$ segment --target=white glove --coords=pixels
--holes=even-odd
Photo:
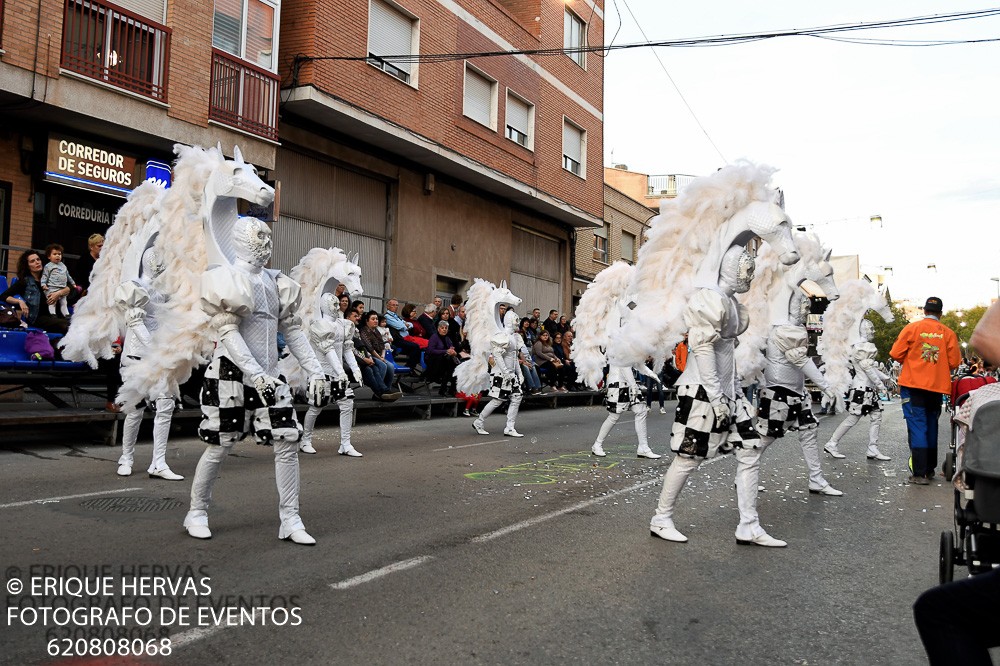
[[[336,378],[338,382],[345,385],[349,383],[349,377],[345,372],[341,372]]]
[[[331,387],[324,374],[318,374],[310,376],[307,387],[307,400],[310,405],[316,407],[321,407],[329,403],[331,396]]]
[[[253,377],[252,380],[254,386],[265,405],[273,407],[276,403],[276,395],[277,389],[281,384],[280,380],[265,374],[260,374]]]
[[[720,400],[720,401],[711,403],[715,417],[716,424],[721,428],[725,428],[728,427],[731,416],[731,411],[729,407],[725,402]]]
[[[821,390],[825,396],[832,401],[836,401],[838,397],[836,392],[830,387],[826,387]]]

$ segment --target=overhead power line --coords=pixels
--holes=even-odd
[[[852,43],[911,47],[916,46],[935,46],[992,42],[1000,41],[1000,38],[990,38],[959,40],[897,40],[833,37],[829,36],[850,32],[927,25],[1000,16],[1000,8],[986,9],[871,22],[849,23],[803,29],[780,30],[760,33],[747,33],[651,41],[613,45],[595,45],[572,48],[551,48],[457,53],[372,55],[295,55],[295,67],[310,61],[383,61],[393,63],[432,63],[503,56],[520,55],[543,57],[581,53],[604,52],[653,47],[708,47],[747,43],[785,37],[799,37],[804,36],[838,40]]]

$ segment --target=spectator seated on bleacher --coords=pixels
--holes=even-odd
[[[436,382],[441,384],[438,392],[440,396],[454,395],[456,380],[453,369],[462,361],[455,344],[448,334],[448,322],[443,319],[438,324],[437,330],[430,338],[425,355],[428,367],[426,379],[430,382]]]
[[[436,331],[436,327],[435,318],[436,320],[438,310],[433,303],[429,303],[424,306],[422,314],[418,317],[417,321],[424,330],[432,334]]]
[[[365,316],[365,323],[358,328],[359,336],[354,340],[355,352],[362,375],[362,383],[372,389],[374,398],[388,402],[394,401],[401,397],[401,393],[392,390],[394,371],[392,365],[386,362],[384,354],[384,344],[376,329],[378,318],[378,312],[372,311]],[[360,318],[356,311],[351,311],[348,316],[358,327]]]
[[[17,280],[0,295],[0,300],[18,308],[22,318],[29,326],[42,329],[48,332],[66,334],[70,322],[63,317],[49,313],[48,307],[68,295],[70,290],[69,286],[53,290],[46,294],[42,288],[41,281],[43,269],[41,252],[30,250],[23,253],[17,262]]]
[[[559,392],[566,392],[565,386],[566,378],[565,366],[555,353],[552,344],[552,339],[547,330],[542,330],[532,349],[533,359],[538,370],[540,377]]]
[[[398,349],[397,360],[403,361],[405,356],[405,362],[411,373],[415,375],[420,374],[419,365],[421,345],[410,339],[410,331],[404,319],[398,314],[399,306],[399,300],[391,297],[386,304],[387,310],[385,314],[386,322],[390,332],[394,349]]]

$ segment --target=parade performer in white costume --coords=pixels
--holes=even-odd
[[[879,450],[878,441],[883,409],[879,395],[880,391],[887,391],[894,381],[879,370],[875,360],[877,349],[872,342],[875,327],[864,316],[871,308],[887,322],[892,322],[894,318],[884,297],[868,281],[858,280],[846,284],[841,298],[828,309],[824,319],[825,358],[827,370],[826,376],[839,394],[849,388],[847,402],[848,414],[823,448],[831,456],[838,459],[847,457],[838,449],[839,442],[864,415],[870,416],[869,439],[866,456],[871,461],[885,461],[891,459]],[[850,377],[849,366],[853,369],[853,378]]]
[[[807,279],[815,282],[832,302],[839,297],[829,259],[830,254],[813,234],[795,233],[793,239],[802,259],[793,266],[783,266],[771,248],[765,244],[755,260],[758,271],[751,288],[740,300],[749,307],[751,326],[740,338],[740,346],[737,352],[737,367],[743,378],[755,376],[762,365],[764,381],[757,412],[757,429],[761,436],[761,452],[785,434],[785,430],[798,431],[800,445],[809,473],[808,489],[810,493],[832,496],[843,495],[823,477],[817,439],[818,423],[811,409],[812,399],[805,387],[805,378],[811,379],[829,398],[835,395],[824,377],[808,354],[809,340],[805,326],[811,303],[800,287]],[[760,337],[767,336],[762,346]],[[763,327],[757,322],[768,322]]]
[[[156,232],[146,238],[145,249],[141,253],[140,267],[136,279],[123,282],[116,292],[119,309],[124,312],[126,326],[121,365],[123,378],[133,371],[136,365],[149,350],[151,332],[157,328],[157,313],[165,299],[153,286],[153,281],[164,269],[161,257],[152,245]],[[149,476],[170,480],[183,480],[183,476],[173,472],[166,462],[166,452],[175,400],[163,387],[144,402],[154,409],[153,430],[153,455],[148,471]],[[122,454],[119,460],[118,476],[131,476],[134,459],[134,450],[145,407],[141,405],[137,408],[127,412],[123,428]]]
[[[460,364],[455,369],[457,391],[471,396],[487,389],[491,400],[473,422],[473,427],[481,436],[490,434],[484,428],[486,418],[505,402],[509,400],[504,436],[523,437],[515,428],[517,414],[523,395],[522,378],[518,365],[518,355],[522,342],[517,332],[518,318],[512,309],[521,303],[521,299],[510,292],[504,280],[499,287],[477,278],[468,292],[466,306],[466,330],[471,349],[470,360]],[[507,306],[505,314],[501,315],[501,305]],[[493,361],[492,368],[487,364],[490,357]]]
[[[297,312],[301,297],[299,285],[279,271],[262,268],[270,259],[272,247],[270,230],[264,221],[242,216],[233,223],[228,245],[233,251],[232,263],[211,266],[202,277],[202,305],[216,331],[218,343],[201,394],[203,418],[198,434],[209,445],[198,464],[192,486],[192,504],[183,524],[194,538],[211,538],[207,515],[212,489],[224,459],[235,443],[251,432],[259,443],[273,445],[281,524],[278,537],[308,546],[316,543],[299,516],[299,480],[298,445],[301,435],[289,387],[277,374],[277,333],[282,331],[288,348],[310,377],[307,394],[310,405],[323,405],[329,398],[329,385],[302,328]]]
[[[60,343],[64,358],[86,362],[96,368],[98,358],[113,359],[112,345],[124,334],[121,362],[123,378],[128,378],[149,352],[151,333],[157,329],[157,317],[166,300],[154,286],[155,279],[163,272],[162,256],[152,247],[160,232],[161,218],[158,211],[166,191],[156,183],[144,182],[133,191],[118,212],[112,226],[108,231],[104,248],[93,269],[89,293],[80,300],[69,332]],[[155,409],[153,429],[153,456],[147,471],[150,477],[181,481],[184,477],[172,471],[166,461],[166,448],[176,397],[161,382],[142,400],[127,407],[123,430],[122,453],[118,461],[118,476],[132,475],[135,447],[146,404]]]
[[[754,428],[752,409],[741,393],[734,360],[735,339],[747,326],[745,312],[733,295],[748,290],[753,273],[753,259],[742,248],[756,236],[768,242],[778,250],[782,263],[791,264],[799,259],[791,240],[789,219],[773,201],[775,193],[768,185],[773,170],[741,161],[692,182],[678,198],[662,202],[660,215],[653,220],[639,255],[632,290],[638,303],[608,351],[612,365],[636,365],[651,356],[660,365],[687,330],[690,354],[685,370],[677,381],[679,401],[671,436],[671,447],[677,454],[666,474],[658,505],[650,524],[652,535],[671,541],[688,540],[673,524],[674,506],[688,476],[707,458],[734,450],[738,461],[736,479],[740,519],[736,532],[737,543],[782,547],[787,544],[768,535],[759,523],[756,506],[759,438]]]
[[[354,396],[346,368],[359,384],[362,375],[353,350],[354,323],[343,317],[338,307],[337,288],[341,285],[353,301],[359,299],[362,293],[360,268],[357,264],[357,255],[351,260],[338,248],[314,248],[290,271],[290,277],[302,286],[303,302],[300,314],[315,354],[331,384],[332,398],[338,405],[341,442],[337,453],[351,457],[363,457],[351,443]],[[306,391],[307,378],[294,356],[288,355],[279,362],[279,368],[292,387],[300,391]],[[303,436],[299,446],[301,452],[309,454],[318,453],[312,442],[316,422],[323,408],[311,404],[303,420]]]
[[[576,365],[578,379],[596,391],[603,378],[603,370],[607,364],[605,351],[630,311],[627,304],[631,301],[627,291],[635,269],[625,262],[616,262],[598,274],[582,296],[572,325],[577,334],[572,343],[572,357]],[[635,428],[638,441],[637,457],[656,459],[662,457],[651,450],[648,443],[647,426],[648,407],[636,382],[634,370],[659,382],[656,375],[644,363],[636,367],[610,366],[605,387],[605,405],[609,413],[601,427],[591,450],[594,455],[604,457],[603,443],[624,412],[631,411],[635,414]]]

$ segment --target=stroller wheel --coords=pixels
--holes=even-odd
[[[950,530],[941,532],[939,560],[939,582],[942,584],[953,581],[954,534]]]
[[[953,451],[948,451],[942,465],[942,470],[947,480],[951,480],[954,474],[955,468],[954,469],[955,461],[955,455]]]

